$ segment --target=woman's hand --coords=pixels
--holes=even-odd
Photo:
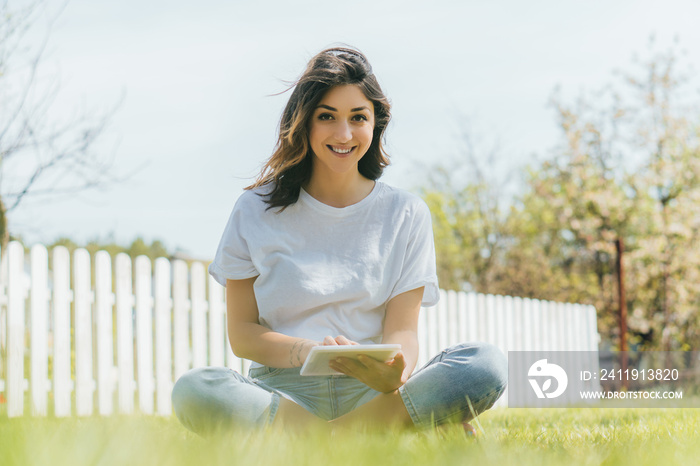
[[[344,374],[355,378],[364,383],[375,390],[385,393],[391,392],[397,389],[407,381],[404,378],[404,372],[406,365],[403,353],[399,352],[391,361],[385,362],[378,361],[368,356],[360,355],[358,361],[348,358],[339,357],[333,360],[328,364],[330,368]],[[357,345],[358,343],[350,340],[343,336],[339,336],[335,338],[328,336],[323,340],[323,345],[327,346],[338,345]]]
[[[337,358],[329,363],[330,368],[344,374],[355,378],[377,391],[384,393],[393,392],[405,383],[404,374],[404,370],[406,366],[403,353],[399,351],[394,358],[387,362],[380,362],[368,356],[360,355],[358,361],[347,358]]]

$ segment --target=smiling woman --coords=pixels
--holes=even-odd
[[[232,350],[237,356],[255,361],[247,377],[225,368],[196,368],[184,375],[175,385],[172,396],[176,414],[186,427],[201,434],[235,426],[260,427],[270,424],[315,425],[329,422],[332,427],[373,424],[427,427],[452,421],[466,422],[493,405],[506,388],[506,358],[494,345],[467,343],[447,348],[414,375],[418,352],[417,325],[421,306],[433,306],[439,298],[430,210],[419,197],[377,181],[388,162],[381,140],[390,117],[390,107],[364,55],[351,48],[334,48],[316,54],[296,84],[282,116],[277,146],[257,181],[236,201],[209,273],[226,288],[228,334]],[[344,375],[301,377],[300,369],[314,346],[372,344],[395,344],[401,348],[389,362],[360,356],[356,359],[339,357],[329,362],[329,368]]]
[[[339,155],[348,148],[349,141],[359,146],[353,157],[357,170],[344,178],[346,183],[363,185],[356,197],[367,193],[368,181],[379,179],[390,160],[384,150],[382,138],[390,119],[390,105],[364,55],[351,48],[335,48],[322,51],[310,61],[304,73],[295,84],[281,118],[277,145],[256,183],[247,189],[271,186],[272,190],[266,202],[271,207],[286,207],[297,201],[302,186],[308,187],[320,157],[324,156],[325,146],[336,144],[338,152],[326,147],[332,154]],[[311,190],[317,189],[317,195],[322,196],[323,186],[310,186]],[[313,182],[328,179],[319,175]]]

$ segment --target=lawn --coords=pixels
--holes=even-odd
[[[101,418],[0,418],[0,465],[183,465],[206,466],[221,464],[268,465],[433,465],[468,464],[567,465],[695,465],[700,455],[700,409],[510,409],[504,408],[484,413],[478,420],[482,430],[476,439],[466,437],[461,429],[453,428],[438,432],[395,431],[391,432],[361,432],[341,435],[324,432],[238,432],[208,440],[201,439],[184,430],[175,418],[140,416]]]

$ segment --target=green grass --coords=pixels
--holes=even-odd
[[[286,431],[236,432],[208,440],[201,439],[182,428],[176,419],[145,416],[117,416],[109,418],[0,418],[0,465],[181,465],[208,466],[220,464],[266,465],[388,465],[515,464],[519,466],[536,465],[693,465],[700,456],[700,410],[696,409],[499,409],[484,413],[479,419],[482,429],[477,439],[467,438],[461,429],[454,427],[438,432],[395,431],[391,432],[363,432],[339,435],[322,432],[303,433]]]

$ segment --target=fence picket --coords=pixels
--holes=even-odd
[[[488,337],[488,324],[487,320],[488,318],[487,314],[488,312],[486,304],[486,295],[479,293],[476,296],[476,317],[478,328],[477,334],[480,341],[487,341]]]
[[[571,347],[571,342],[567,330],[568,325],[567,314],[568,310],[565,303],[556,302],[554,305],[557,316],[556,321],[556,329],[559,338],[557,348],[558,350],[569,351]]]
[[[493,319],[492,324],[495,333],[493,342],[502,351],[507,353],[506,347],[505,326],[505,298],[501,295],[496,295],[494,298]]]
[[[213,366],[224,366],[224,325],[223,325],[225,317],[223,303],[223,288],[217,284],[213,277],[209,276],[209,302],[208,306],[209,310],[209,364]]]
[[[447,297],[447,332],[448,336],[447,345],[452,346],[459,343],[459,319],[458,314],[459,310],[458,303],[458,293],[453,290],[446,291]]]
[[[84,249],[77,249],[74,253],[74,278],[75,346],[76,410],[78,416],[87,416],[92,414],[93,408],[93,391],[92,350],[91,273],[89,253]]]
[[[192,335],[193,357],[193,367],[202,367],[207,365],[206,317],[205,280],[204,276],[205,272],[203,265],[200,263],[194,263],[191,269],[191,293],[192,315]]]
[[[116,258],[115,268],[116,278],[116,304],[118,381],[118,403],[120,412],[130,414],[134,409],[134,363],[133,314],[134,298],[132,294],[132,270],[131,257],[121,252]]]
[[[525,316],[530,316],[533,314],[532,301],[529,297],[522,300],[522,311],[518,322],[521,326],[522,330],[522,345],[520,348],[525,351],[533,351],[533,326],[532,322],[526,322]]]
[[[485,315],[486,331],[485,333],[486,337],[485,341],[492,344],[497,344],[497,330],[495,306],[496,296],[492,295],[485,295]]]
[[[10,242],[8,246],[9,266],[8,314],[7,379],[7,409],[8,417],[15,417],[23,415],[24,409],[24,382],[25,312],[26,286],[24,274],[24,250],[21,244],[17,242]]]
[[[439,351],[438,334],[437,330],[438,324],[438,315],[439,307],[435,306],[428,309],[425,322],[426,336],[426,360],[428,360],[434,356]]]
[[[170,262],[164,258],[157,258],[155,264],[155,319],[156,391],[157,413],[166,416],[170,415],[172,411],[170,397],[173,383],[172,379],[171,334],[171,319],[172,301],[170,297],[171,290],[170,273]]]
[[[138,256],[135,261],[135,280],[136,332],[137,366],[137,383],[139,407],[142,412],[149,414],[154,413],[154,395],[155,391],[153,353],[153,310],[151,262],[147,256]]]
[[[5,351],[7,343],[7,327],[6,329],[7,317],[6,313],[8,301],[7,291],[8,261],[8,252],[0,247],[0,353]],[[5,374],[5,361],[0,358],[0,375]],[[5,392],[5,381],[0,379],[0,392]]]
[[[550,346],[547,348],[550,350],[561,348],[562,340],[559,330],[559,316],[556,303],[551,301],[546,301],[547,308],[546,320],[548,324],[548,341]]]
[[[457,293],[456,308],[457,319],[455,325],[457,328],[457,343],[468,342],[468,328],[469,324],[468,319],[468,297],[466,293]]]
[[[176,380],[190,368],[190,349],[189,326],[189,316],[190,302],[188,298],[188,271],[187,264],[181,260],[176,260],[173,264],[173,287],[172,291],[173,299],[173,336],[174,350],[173,354],[174,360],[174,379]]]
[[[479,326],[477,306],[478,306],[478,301],[477,294],[473,292],[467,293],[467,337],[465,341],[477,341],[479,333],[478,332]]]
[[[526,322],[523,319],[523,299],[520,297],[514,297],[513,300],[512,314],[508,322],[512,330],[511,339],[512,337],[512,343],[508,350],[524,349],[524,344],[523,339]]]
[[[34,245],[31,250],[31,331],[30,335],[31,343],[31,382],[32,414],[36,416],[46,416],[49,387],[48,372],[48,322],[49,314],[48,310],[49,300],[48,277],[48,253],[45,247],[41,245]]]
[[[71,412],[71,394],[72,390],[71,373],[71,335],[70,304],[72,300],[72,292],[70,288],[70,255],[67,249],[61,245],[53,249],[53,315],[54,319],[53,332],[54,347],[53,356],[53,363],[54,375],[53,379],[54,399],[54,414],[58,417],[70,416]]]
[[[95,312],[96,330],[98,411],[103,416],[111,415],[113,411],[113,399],[115,375],[113,342],[113,309],[115,298],[112,292],[112,280],[111,257],[106,251],[98,251],[95,256]]]
[[[509,350],[517,348],[515,341],[517,329],[515,325],[513,325],[516,320],[514,297],[506,296],[503,301],[502,320],[500,324],[502,333],[503,343],[502,351],[507,355]]]
[[[440,290],[440,299],[437,305],[437,319],[436,326],[431,331],[437,335],[437,347],[431,355],[431,357],[437,353],[441,349],[449,346],[449,337],[448,333],[449,321],[447,292],[444,290]]]

